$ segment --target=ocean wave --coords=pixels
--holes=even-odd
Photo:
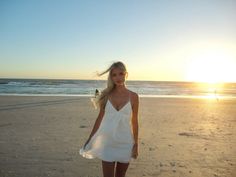
[[[0,79],[0,94],[73,94],[77,95],[78,94],[84,95],[94,94],[96,89],[100,90],[104,89],[106,85],[106,81],[102,80],[101,81],[93,80],[68,80],[38,79]],[[185,82],[157,81],[127,81],[126,84],[129,89],[134,91],[140,95],[159,95],[180,96],[184,95],[195,96],[193,95],[202,96],[214,95],[217,96],[236,96],[236,83],[230,83],[224,84],[221,88],[207,87],[205,84],[204,87],[199,87],[198,83]]]

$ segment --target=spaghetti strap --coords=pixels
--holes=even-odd
[[[129,91],[129,101],[131,101],[131,91]]]

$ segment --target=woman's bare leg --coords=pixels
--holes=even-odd
[[[114,177],[115,162],[112,162],[102,161],[103,175],[105,177]]]
[[[125,177],[125,175],[129,165],[129,163],[123,163],[117,162],[116,168],[116,172],[115,177]]]

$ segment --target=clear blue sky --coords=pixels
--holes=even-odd
[[[188,70],[192,60],[200,60],[204,57],[219,53],[226,62],[226,66],[236,65],[236,0],[230,0],[115,0],[83,0],[0,0],[0,78],[57,78],[80,79],[96,79],[93,72],[105,70],[113,61],[121,60],[127,65],[130,80],[186,80],[186,75],[190,75]],[[227,78],[234,79],[228,73]],[[205,66],[209,69],[213,66]]]

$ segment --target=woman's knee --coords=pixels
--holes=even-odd
[[[116,169],[116,173],[115,171],[116,175],[114,176],[119,177],[125,177],[125,175],[129,165],[129,163],[125,163],[117,162]]]
[[[115,162],[111,162],[103,161],[102,162],[103,176],[106,177],[110,177],[114,176],[114,174]]]

